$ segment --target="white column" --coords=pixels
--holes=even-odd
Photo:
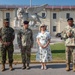
[[[17,27],[17,9],[15,9],[15,14],[14,23],[14,27]]]
[[[16,29],[17,25],[17,17],[15,17],[14,20],[14,26]]]
[[[19,27],[21,27],[21,19],[19,19],[17,25]]]

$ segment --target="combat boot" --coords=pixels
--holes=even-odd
[[[70,64],[66,64],[66,71],[70,71]]]
[[[12,64],[9,64],[9,68],[11,72],[13,69]]]
[[[1,71],[4,71],[5,69],[5,64],[2,64],[2,68]]]
[[[27,63],[27,68],[25,69],[29,70],[30,68],[29,63]]]
[[[22,69],[26,69],[26,65],[24,64],[23,63]]]
[[[73,64],[73,70],[75,73],[75,64]]]

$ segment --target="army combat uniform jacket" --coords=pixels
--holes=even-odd
[[[68,46],[75,46],[75,25],[72,26],[72,27],[68,25],[69,26],[64,27],[66,28],[62,31],[62,37],[63,37],[65,41],[65,45]],[[68,35],[69,31],[72,35],[69,37]]]
[[[28,29],[23,29],[19,30],[17,37],[17,41],[19,46],[29,46],[29,47],[33,45],[33,34],[31,29],[27,28]]]
[[[5,64],[6,62],[6,55],[7,53],[5,52],[9,52],[8,53],[9,64],[12,64],[13,60],[13,54],[14,50],[13,45],[13,41],[15,36],[14,29],[10,27],[2,27],[0,30],[0,47],[2,59],[2,64]],[[8,43],[9,42],[11,43],[9,45],[5,45],[4,42]]]

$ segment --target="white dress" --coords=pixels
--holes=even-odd
[[[36,60],[42,62],[47,62],[52,60],[52,56],[50,46],[49,44],[46,48],[41,48],[39,45],[39,48],[36,54]],[[47,40],[51,39],[50,34],[48,31],[43,32],[45,33],[40,33],[42,32],[38,33],[38,34],[36,38],[37,40],[39,38],[40,43],[43,45],[44,45],[49,41]]]

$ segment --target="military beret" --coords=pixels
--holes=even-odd
[[[4,19],[4,22],[9,22],[8,19]]]
[[[26,24],[29,24],[29,21],[25,21],[22,23]]]
[[[73,17],[72,19],[71,17],[67,19],[67,21],[72,20],[73,22]]]

